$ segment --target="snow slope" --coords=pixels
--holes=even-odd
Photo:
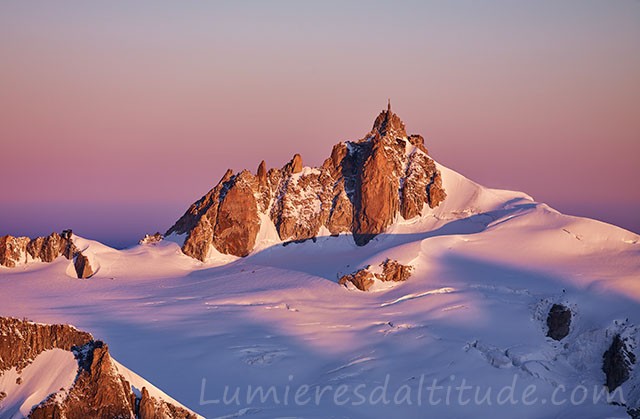
[[[51,394],[57,392],[61,389],[68,391],[72,385],[76,376],[78,365],[72,352],[59,349],[54,349],[43,352],[19,374],[14,367],[0,376],[0,393],[4,392],[6,396],[0,403],[0,412],[3,418],[21,418],[26,416],[34,406],[39,404]],[[22,380],[19,384],[17,380]]]
[[[603,384],[602,355],[617,332],[636,342],[640,313],[640,236],[598,221],[563,215],[522,193],[487,189],[440,165],[448,197],[441,206],[412,221],[399,219],[388,232],[359,248],[350,236],[324,237],[285,246],[275,241],[270,226],[263,224],[263,242],[251,256],[240,259],[217,255],[205,264],[182,255],[177,244],[170,241],[118,251],[81,238],[75,243],[101,267],[90,280],[76,280],[66,274],[69,262],[61,258],[51,264],[35,263],[13,269],[0,269],[0,315],[25,316],[40,322],[71,323],[108,342],[114,357],[191,409],[208,417],[228,416],[269,417],[456,417],[583,418],[626,417],[625,408],[592,399],[593,388]],[[408,282],[378,292],[364,293],[337,285],[337,277],[367,265],[376,265],[388,257],[416,267]],[[553,303],[564,303],[574,310],[571,333],[559,343],[546,337],[546,314]],[[493,403],[463,403],[452,396],[446,404],[446,389],[464,384],[493,393]],[[496,395],[516,380],[515,393],[521,394],[529,384],[535,386],[536,403],[497,403]],[[280,398],[247,403],[248,386],[273,386]],[[332,386],[320,398],[301,405],[292,398],[301,385],[309,385],[309,393]],[[390,401],[358,403],[357,391],[370,395],[376,386],[386,386]],[[639,402],[638,379],[634,375],[622,388],[629,404]],[[582,386],[590,390],[588,402],[573,404],[569,396],[581,396]],[[444,389],[430,401],[426,388],[434,382]],[[346,386],[349,402],[334,397],[339,386]],[[224,404],[225,385],[233,402]],[[289,388],[290,399],[284,404],[285,389]],[[401,395],[411,392],[411,405]],[[231,397],[238,387],[239,403]],[[418,388],[423,388],[420,404],[417,399]],[[566,402],[551,402],[554,395]]]

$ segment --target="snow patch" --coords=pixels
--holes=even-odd
[[[15,368],[0,374],[0,391],[5,393],[6,397],[0,401],[0,417],[13,418],[27,417],[32,408],[46,399],[50,394],[58,392],[65,395],[71,387],[77,374],[78,364],[71,352],[60,349],[52,349],[41,353],[26,367],[19,374]]]

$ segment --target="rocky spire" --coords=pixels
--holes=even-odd
[[[261,227],[269,218],[283,242],[314,239],[324,226],[331,234],[352,233],[356,244],[363,245],[386,230],[398,216],[409,219],[422,215],[426,207],[435,208],[446,197],[439,172],[434,161],[427,155],[423,138],[418,135],[407,136],[403,121],[393,112],[389,100],[386,108],[378,115],[371,131],[363,139],[336,144],[322,166],[303,171],[302,157],[297,153],[282,169],[266,169],[266,164],[261,163],[255,175],[246,170],[235,176],[229,173],[199,201],[195,202],[166,234],[187,234],[182,250],[185,254],[204,261],[212,245],[219,252],[244,257],[253,251]],[[408,155],[409,143],[418,149]]]
[[[300,154],[296,153],[286,167],[288,167],[292,174],[300,173],[301,172],[303,167],[302,162],[302,158]]]
[[[378,116],[375,121],[370,136],[375,139],[379,139],[384,137],[401,138],[407,137],[404,124],[400,118],[396,114],[392,112],[390,100],[389,98],[386,111],[383,110]]]
[[[260,185],[262,186],[266,185],[267,179],[267,174],[266,163],[263,159],[257,169],[256,176]]]

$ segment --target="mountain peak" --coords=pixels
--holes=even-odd
[[[184,253],[200,260],[205,260],[211,247],[222,253],[245,256],[261,245],[258,240],[266,240],[273,243],[306,240],[324,234],[352,234],[356,245],[364,245],[377,235],[382,233],[400,217],[412,219],[439,205],[446,197],[440,173],[434,162],[427,154],[423,138],[418,135],[407,136],[404,124],[392,110],[389,99],[387,108],[378,115],[370,132],[364,139],[339,143],[334,146],[330,157],[319,167],[303,170],[303,160],[298,153],[280,169],[268,169],[262,161],[255,175],[246,170],[234,177],[228,172],[218,184],[192,206],[165,234],[186,234],[182,249]]]
[[[398,138],[405,138],[407,135],[404,124],[400,117],[393,112],[391,108],[391,103],[389,98],[387,109],[380,112],[374,123],[372,130],[369,135],[369,138],[378,139],[387,137]]]

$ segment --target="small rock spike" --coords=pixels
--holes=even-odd
[[[391,112],[391,108],[390,97],[388,100],[388,107],[387,112],[389,113]]]

